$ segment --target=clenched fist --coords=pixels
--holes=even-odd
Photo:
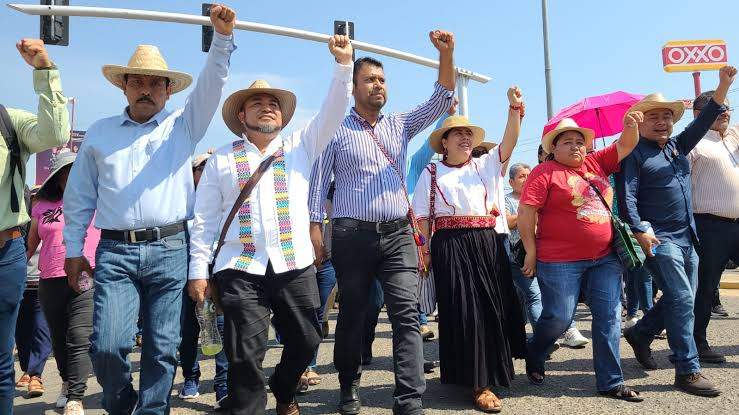
[[[454,48],[454,34],[450,32],[438,30],[434,30],[429,33],[430,39],[436,49],[441,53],[448,52],[452,52]]]
[[[519,87],[514,85],[508,89],[507,94],[509,101],[509,105],[516,107],[520,106],[523,102],[523,98],[522,93]]]
[[[344,65],[349,65],[352,61],[353,53],[353,49],[350,38],[345,35],[335,35],[329,38],[328,47],[331,53],[335,58],[337,62]]]
[[[215,4],[210,7],[210,19],[216,32],[229,37],[233,32],[236,21],[236,14],[234,10],[222,4]]]
[[[26,38],[17,42],[16,46],[20,54],[27,63],[37,69],[45,69],[53,66],[53,64],[49,57],[42,40],[38,39],[30,39]]]
[[[644,121],[644,116],[643,112],[639,111],[628,112],[624,118],[624,127],[629,128],[637,128],[639,124]]]
[[[719,70],[719,78],[721,83],[725,83],[732,84],[734,80],[737,73],[737,69],[735,67],[726,65]]]

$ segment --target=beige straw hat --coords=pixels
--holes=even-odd
[[[668,109],[672,111],[673,115],[673,122],[680,120],[684,113],[685,107],[682,101],[667,101],[661,93],[654,93],[648,95],[631,107],[627,112],[640,111],[645,113],[645,112],[656,109]]]
[[[266,94],[274,96],[279,102],[282,115],[282,129],[286,126],[292,118],[296,108],[296,95],[289,91],[280,89],[272,88],[266,80],[255,80],[248,88],[237,91],[230,95],[225,101],[222,108],[222,116],[226,125],[236,135],[241,137],[243,132],[243,126],[238,117],[238,113],[242,110],[244,102],[253,95],[262,94]]]
[[[545,134],[542,138],[542,146],[544,151],[548,154],[552,153],[553,140],[560,134],[567,131],[578,131],[583,135],[586,141],[586,148],[591,148],[595,134],[592,129],[579,127],[577,123],[572,118],[564,118],[557,124],[556,128]]]
[[[169,79],[173,94],[181,91],[187,88],[192,82],[192,76],[186,73],[169,70],[166,62],[156,46],[148,45],[139,45],[131,57],[127,66],[113,65],[103,65],[102,72],[106,79],[119,88],[124,89],[124,75],[128,74],[147,75],[165,77]]]
[[[429,143],[432,149],[437,153],[442,154],[445,152],[441,142],[443,137],[446,132],[454,128],[469,128],[473,134],[472,148],[482,145],[485,135],[485,131],[480,127],[471,124],[466,116],[452,115],[445,119],[441,127],[430,134]]]

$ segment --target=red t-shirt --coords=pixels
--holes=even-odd
[[[544,262],[566,262],[599,259],[611,252],[612,229],[610,219],[610,210],[605,207],[599,197],[581,175],[597,186],[610,206],[613,202],[613,192],[608,177],[619,169],[618,154],[615,143],[603,149],[587,156],[582,166],[578,169],[568,167],[555,161],[548,161],[539,165],[533,169],[524,186],[520,200],[520,204],[525,204],[539,208],[536,242],[538,260]]]

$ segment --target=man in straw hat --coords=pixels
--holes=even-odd
[[[291,92],[271,87],[266,81],[257,80],[248,88],[235,92],[224,103],[222,113],[225,123],[238,138],[215,152],[207,162],[197,190],[194,222],[191,230],[192,242],[188,290],[194,302],[202,302],[215,285],[213,296],[224,312],[224,346],[229,362],[228,376],[229,406],[233,414],[264,414],[267,399],[262,364],[266,352],[270,311],[274,313],[273,321],[284,346],[282,358],[268,382],[277,402],[277,414],[299,414],[295,393],[301,375],[311,360],[321,337],[315,310],[319,306],[312,246],[309,234],[308,191],[311,166],[326,146],[343,119],[351,95],[352,47],[348,37],[337,35],[329,39],[329,49],[336,61],[330,89],[319,113],[303,128],[289,135],[281,135],[281,130],[290,122],[296,107],[296,96]],[[257,181],[246,201],[235,207],[241,190],[253,176]],[[209,285],[209,264],[213,256],[213,284]],[[224,225],[228,232],[221,236]],[[213,246],[218,240],[218,248],[214,251]],[[230,216],[236,207],[239,211]]]
[[[171,388],[177,364],[177,348],[180,342],[180,319],[183,289],[187,278],[188,243],[185,222],[193,216],[194,192],[191,158],[196,145],[202,139],[217,108],[228,73],[230,55],[235,48],[232,34],[235,22],[235,11],[223,5],[212,5],[209,19],[216,30],[205,66],[183,109],[171,112],[164,105],[171,95],[186,89],[193,79],[188,74],[171,70],[156,47],[145,45],[137,47],[127,66],[105,65],[102,70],[104,77],[121,90],[129,102],[122,114],[97,121],[88,130],[71,173],[65,193],[65,213],[66,272],[71,282],[75,282],[82,271],[91,272],[90,266],[82,255],[85,230],[96,212],[95,226],[102,230],[95,273],[94,322],[91,351],[95,373],[103,391],[103,407],[111,413],[165,413],[168,409]],[[132,347],[140,308],[145,342],[141,358],[140,394],[131,385],[131,367],[127,357]]]
[[[646,264],[663,293],[659,302],[634,326],[624,331],[624,336],[633,349],[637,360],[645,369],[656,369],[658,365],[651,355],[650,343],[665,327],[672,353],[670,357],[676,368],[675,386],[683,391],[700,396],[716,396],[721,393],[716,386],[701,374],[698,353],[693,335],[694,311],[698,266],[698,256],[695,249],[697,234],[692,212],[690,165],[686,157],[704,136],[718,116],[727,109],[723,105],[728,90],[736,74],[735,67],[727,66],[719,70],[719,84],[713,97],[683,132],[671,138],[673,126],[683,115],[685,105],[680,101],[667,101],[659,93],[649,95],[632,107],[630,111],[643,111],[646,120],[639,126],[640,140],[635,150],[623,160],[616,180],[620,214],[630,226],[648,258]]]
[[[340,387],[339,412],[343,414],[358,414],[361,407],[358,392],[361,370],[363,326],[368,302],[368,291],[373,279],[378,277],[383,287],[385,301],[393,328],[393,357],[395,373],[394,411],[401,414],[416,414],[422,412],[421,396],[425,390],[417,294],[418,290],[418,243],[422,242],[411,226],[410,204],[405,185],[406,150],[409,140],[429,126],[452,106],[455,84],[455,73],[453,61],[454,37],[450,32],[436,30],[429,33],[430,40],[439,53],[438,79],[430,99],[408,112],[386,114],[380,113],[387,100],[387,85],[382,63],[372,58],[364,57],[356,60],[353,75],[355,105],[331,142],[322,158],[322,197],[311,197],[312,201],[324,200],[330,178],[335,177],[333,248],[332,254],[341,296],[341,305],[336,332],[334,362],[339,374]],[[311,217],[312,222],[320,222],[321,214]],[[311,212],[321,212],[320,206],[311,206]]]
[[[0,290],[3,294],[0,308],[0,413],[9,414],[13,413],[14,381],[13,349],[15,336],[16,321],[26,282],[26,262],[25,247],[22,229],[30,220],[24,196],[25,165],[31,154],[65,144],[69,139],[69,124],[66,98],[62,93],[59,71],[50,59],[42,41],[37,39],[22,39],[15,45],[24,61],[34,68],[33,75],[34,89],[39,98],[37,115],[19,109],[0,107],[0,193],[2,200],[0,204],[0,277]]]

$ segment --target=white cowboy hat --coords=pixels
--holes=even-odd
[[[445,133],[454,128],[467,128],[471,130],[473,134],[473,141],[471,147],[472,148],[482,145],[485,135],[485,131],[480,127],[471,124],[466,116],[452,115],[445,119],[441,127],[431,133],[429,140],[429,143],[432,149],[437,153],[442,154],[445,152],[441,142]]]
[[[106,79],[119,88],[124,89],[124,75],[131,74],[157,76],[168,78],[173,94],[181,91],[187,88],[192,82],[192,76],[187,73],[169,70],[166,62],[156,46],[148,45],[139,45],[134,52],[129,61],[127,66],[113,65],[103,65],[102,72]]]
[[[683,115],[686,107],[682,101],[667,101],[661,93],[654,93],[648,95],[631,107],[627,112],[640,111],[644,113],[651,110],[658,109],[668,109],[672,111],[673,115],[673,123],[679,121]]]
[[[572,118],[564,118],[557,124],[556,128],[550,131],[542,137],[542,146],[544,151],[548,154],[552,153],[553,140],[560,134],[567,131],[578,131],[583,135],[586,141],[586,148],[590,148],[594,139],[595,134],[593,130],[588,128],[579,127],[577,123]]]
[[[272,88],[266,80],[255,80],[248,88],[237,91],[230,95],[225,101],[222,108],[222,116],[225,123],[232,132],[241,138],[244,128],[237,114],[242,111],[244,102],[253,95],[260,94],[266,94],[274,96],[278,100],[282,116],[282,129],[286,126],[293,116],[296,106],[296,95],[289,91],[280,89]]]
[[[77,154],[68,150],[63,150],[55,155],[53,159],[49,174],[40,186],[39,190],[49,183],[54,176],[63,168],[68,165],[72,164],[75,160]]]

